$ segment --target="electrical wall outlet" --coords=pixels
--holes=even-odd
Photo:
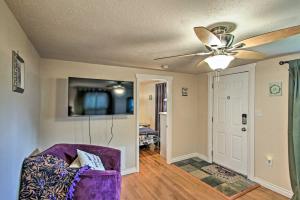
[[[267,166],[271,168],[273,164],[273,158],[271,156],[267,156],[266,159],[266,164],[269,165]]]

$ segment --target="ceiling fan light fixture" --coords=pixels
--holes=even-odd
[[[234,60],[234,57],[229,55],[217,55],[209,57],[204,60],[210,67],[213,70],[219,70],[226,69],[228,67],[232,60]]]
[[[113,90],[115,94],[120,95],[124,94],[125,90],[124,86],[123,86],[119,84],[120,85],[117,85],[113,86]]]

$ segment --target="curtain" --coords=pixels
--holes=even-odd
[[[156,131],[160,131],[160,117],[159,113],[162,112],[167,112],[167,92],[166,83],[160,83],[155,85],[156,88],[155,89],[156,98],[155,101],[155,129]]]
[[[294,60],[289,62],[289,100],[288,133],[288,140],[289,162],[290,178],[292,187],[294,194],[291,200],[300,200],[300,60]]]

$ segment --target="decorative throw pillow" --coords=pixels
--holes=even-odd
[[[77,150],[78,157],[79,159],[82,167],[86,165],[90,167],[92,168],[90,169],[105,171],[105,169],[101,160],[99,157],[99,156],[89,153],[82,151],[78,149]]]
[[[70,165],[69,167],[72,168],[80,168],[81,166],[81,164],[78,156]]]

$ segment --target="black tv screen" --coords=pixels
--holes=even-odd
[[[69,77],[68,80],[68,116],[78,116],[101,115],[107,115],[130,114],[134,114],[133,84],[133,82],[127,81],[106,80],[96,79]]]

